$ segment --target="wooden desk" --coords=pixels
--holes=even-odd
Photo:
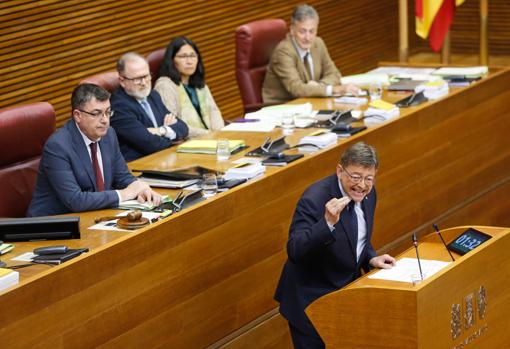
[[[400,118],[369,130],[282,168],[268,168],[266,175],[136,232],[118,233],[86,230],[95,217],[111,214],[112,210],[81,214],[82,240],[65,242],[72,247],[85,246],[91,248],[91,253],[57,267],[40,266],[21,270],[20,285],[0,294],[0,339],[6,348],[88,348],[92,347],[123,348],[155,347],[168,348],[194,348],[207,347],[272,310],[278,305],[271,299],[284,261],[288,226],[296,203],[303,190],[314,181],[332,173],[342,151],[354,142],[362,140],[375,146],[379,152],[381,165],[376,185],[379,199],[373,240],[376,248],[385,250],[407,245],[410,231],[431,232],[430,223],[435,222],[443,228],[449,225],[473,224],[502,226],[510,224],[508,200],[500,200],[510,195],[509,175],[510,151],[508,137],[510,130],[510,70],[502,70],[470,87],[453,91],[447,98],[402,111]],[[224,347],[269,347],[281,347],[287,338],[284,323],[274,317]],[[217,163],[214,157],[178,154],[172,149],[130,163],[131,168],[150,167],[158,169],[195,164],[225,169],[229,164]],[[243,138],[253,147],[261,145],[265,134],[235,134],[222,132],[221,137]],[[5,261],[22,252],[47,243],[17,244],[14,251],[5,256]],[[335,107],[331,99],[312,99],[316,109]],[[287,140],[291,145],[310,130],[301,130]],[[404,96],[387,95],[388,100],[400,99]],[[281,130],[274,130],[272,136],[281,135]],[[241,338],[257,338],[253,342]]]

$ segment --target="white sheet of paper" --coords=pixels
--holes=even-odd
[[[11,260],[16,261],[31,262],[32,260],[36,255],[32,252],[28,252],[21,254],[13,258],[11,258]]]
[[[375,273],[367,277],[369,278],[405,282],[412,283],[411,275],[416,274],[420,274],[417,258],[402,258],[396,262],[396,266],[390,269],[382,269]],[[443,261],[420,259],[423,273],[425,279],[430,277],[451,263]]]
[[[99,230],[120,231],[126,232],[130,232],[133,230],[127,230],[118,228],[116,224],[116,220],[108,220],[110,221],[106,221],[98,223],[88,228],[88,229]],[[148,218],[150,222],[153,218],[155,218],[159,217],[162,213],[152,212],[142,212],[142,217]],[[120,217],[125,216],[127,215],[129,211],[125,211],[118,214],[116,216]]]

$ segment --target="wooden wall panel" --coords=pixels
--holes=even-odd
[[[480,0],[467,0],[457,9],[451,31],[451,48],[453,53],[479,53],[480,28],[480,23],[479,12]],[[507,0],[489,0],[489,22],[488,26],[489,44],[489,53],[492,55],[510,55],[510,47],[508,44],[510,41],[510,2]],[[412,52],[419,52],[428,51],[432,52],[428,45],[428,41],[422,39],[415,34],[414,11],[414,0],[408,0],[409,4],[409,18],[410,48]]]
[[[47,101],[55,106],[59,126],[70,116],[69,100],[72,89],[85,77],[114,69],[116,60],[123,52],[134,51],[144,54],[165,46],[174,35],[186,35],[196,41],[202,51],[207,73],[207,80],[225,118],[232,118],[241,115],[242,107],[235,77],[235,57],[234,30],[241,24],[255,20],[274,17],[284,18],[288,23],[292,8],[303,1],[268,0],[260,1],[217,0],[184,2],[173,0],[138,0],[49,1],[1,1],[0,9],[0,108],[35,101]],[[343,0],[317,0],[308,2],[315,6],[321,17],[319,32],[329,46],[331,55],[344,75],[359,72],[374,67],[378,61],[396,59],[398,46],[397,5],[393,0],[372,1],[368,0],[351,1]]]

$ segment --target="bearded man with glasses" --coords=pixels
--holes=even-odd
[[[121,201],[137,199],[141,202],[149,201],[156,205],[161,204],[161,196],[150,188],[148,184],[136,179],[130,172],[120,151],[115,132],[108,126],[113,113],[110,109],[109,92],[94,84],[81,84],[74,90],[71,99],[72,119],[51,136],[45,144],[39,167],[38,176],[32,200],[27,212],[27,216],[44,216],[118,207]]]
[[[136,53],[131,52],[123,55],[117,62],[117,70],[119,74],[120,86],[112,95],[111,100],[112,108],[115,113],[110,123],[117,133],[122,154],[127,162],[141,157],[167,148],[188,136],[188,126],[174,114],[166,108],[158,92],[151,89],[151,77],[148,63],[145,58]]]
[[[377,256],[370,242],[371,238],[376,200],[376,193],[373,187],[378,166],[378,158],[374,148],[360,141],[352,146],[344,152],[336,169],[336,173],[313,184],[304,192],[297,205],[289,231],[287,246],[288,259],[284,266],[274,298],[280,303],[280,312],[288,321],[294,347],[310,349],[326,347],[321,338],[304,312],[305,308],[319,297],[339,289],[361,276],[361,270],[367,271],[371,268],[391,268],[395,263],[395,259],[387,254]]]

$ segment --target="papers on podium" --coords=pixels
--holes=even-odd
[[[343,104],[347,104],[351,105],[360,106],[367,104],[367,98],[359,97],[355,97],[344,96],[336,98],[334,100],[335,103]]]
[[[264,173],[267,168],[260,163],[242,163],[228,169],[225,173],[223,177],[225,180],[236,179],[250,179]]]
[[[417,259],[413,258],[402,258],[396,262],[396,266],[390,269],[382,269],[373,274],[369,275],[368,278],[373,279],[378,279],[413,283],[412,282],[412,275],[419,275],[420,273]],[[435,260],[420,259],[423,275],[423,279],[429,278],[450,264],[452,262],[447,262]]]
[[[365,118],[364,121],[366,125],[374,125],[379,124],[391,119],[395,118],[399,116],[399,108],[395,105],[391,103],[386,102],[382,100],[376,100],[369,103],[369,107],[365,110],[364,114]]]
[[[18,284],[19,280],[19,272],[4,268],[0,268],[0,291],[1,291],[10,287]]]
[[[216,154],[217,140],[208,140],[197,139],[195,140],[191,140],[181,144],[177,148],[177,152],[188,153],[211,154]],[[229,149],[231,153],[245,146],[244,140],[229,140]]]
[[[477,78],[488,75],[488,66],[473,66],[471,67],[446,67],[440,68],[436,70],[431,74],[445,77],[446,76],[453,76],[469,78]]]
[[[365,74],[359,74],[347,76],[341,78],[341,82],[343,85],[348,84],[352,84],[363,87],[368,86],[375,83],[379,83],[384,86],[389,85],[389,75],[384,73],[369,73]]]
[[[252,122],[233,122],[227,125],[220,130],[225,131],[248,132],[269,132],[274,129],[276,125],[273,121],[269,120],[259,120]],[[254,118],[249,120],[255,120]]]
[[[261,121],[273,121],[277,125],[281,125],[281,119],[283,115],[293,115],[298,116],[307,117],[311,116],[313,111],[311,103],[306,103],[302,104],[284,104],[264,107],[255,112],[245,114],[245,119],[257,119]]]

